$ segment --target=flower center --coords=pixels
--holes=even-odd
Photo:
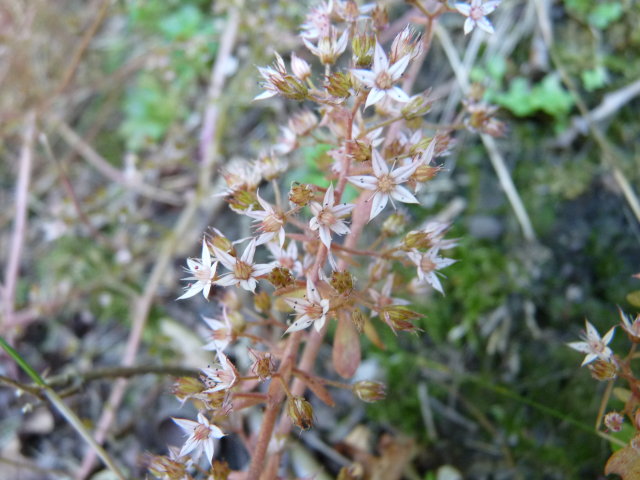
[[[253,270],[251,265],[242,261],[237,260],[234,269],[234,275],[236,279],[243,280],[248,280],[251,276]]]
[[[320,318],[323,314],[323,308],[321,305],[314,303],[311,304],[305,307],[305,314],[312,318]]]
[[[429,257],[425,256],[422,257],[420,264],[420,269],[424,272],[430,272],[436,270],[437,266],[436,265]]]
[[[275,214],[272,214],[265,217],[261,224],[261,230],[265,232],[275,232],[279,231],[282,226],[283,222],[279,215]]]
[[[391,88],[393,84],[393,80],[390,74],[386,71],[383,71],[378,74],[376,78],[375,83],[377,87],[383,90],[387,90]]]
[[[485,16],[481,7],[471,7],[470,12],[470,18],[477,21],[478,20]]]
[[[206,425],[199,424],[194,430],[193,436],[196,441],[202,441],[208,438],[210,434],[210,428]]]
[[[319,223],[320,223],[327,226],[333,225],[336,221],[337,219],[335,215],[332,210],[327,208],[323,208],[318,215],[318,219]]]
[[[211,269],[202,265],[200,266],[196,266],[194,269],[194,275],[196,279],[200,282],[207,283],[210,281],[211,273]]]
[[[384,174],[378,178],[378,190],[383,193],[389,193],[395,188],[396,184],[394,178],[389,174]]]

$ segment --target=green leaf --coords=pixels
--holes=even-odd
[[[607,2],[605,3],[598,3],[591,12],[588,17],[589,24],[598,29],[605,29],[612,23],[618,20],[622,17],[623,11],[622,4],[618,2]]]
[[[591,70],[586,70],[582,72],[581,77],[583,84],[585,89],[590,92],[598,89],[604,86],[607,82],[607,77],[608,77],[606,69],[601,66],[595,68]]]
[[[0,336],[0,345],[8,354],[25,372],[32,380],[35,383],[42,387],[46,387],[46,384],[42,378],[30,364],[12,347],[8,344],[4,338]]]

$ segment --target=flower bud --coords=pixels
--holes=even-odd
[[[267,352],[263,352],[251,349],[249,349],[249,353],[253,360],[253,363],[251,367],[251,371],[258,376],[261,381],[271,378],[272,374],[275,370],[275,364],[271,353]]]
[[[423,315],[400,305],[390,305],[383,308],[380,312],[381,316],[393,331],[395,332],[399,330],[402,331],[415,332],[421,330],[410,322],[423,317]]]
[[[269,312],[271,305],[271,300],[269,296],[264,290],[254,296],[254,305],[257,311],[264,313]]]
[[[213,463],[211,470],[212,476],[212,480],[228,480],[229,474],[231,473],[231,469],[226,461],[221,461],[216,460]]]
[[[359,33],[354,36],[352,40],[352,46],[353,58],[356,68],[367,68],[372,64],[376,38],[371,34]]]
[[[413,60],[422,53],[423,48],[420,34],[411,26],[408,26],[396,36],[390,48],[389,61],[392,64],[408,55]]]
[[[353,276],[347,271],[334,271],[331,276],[330,283],[333,288],[339,293],[345,295],[349,294],[353,289]]]
[[[432,105],[431,101],[426,99],[423,95],[416,95],[411,98],[401,110],[401,113],[404,119],[408,121],[413,119],[420,118],[427,114],[430,110]]]
[[[294,182],[291,188],[289,195],[289,201],[294,204],[301,207],[307,205],[313,198],[314,194],[312,189],[310,185],[306,184],[302,184]]]
[[[294,53],[292,53],[291,58],[291,68],[295,76],[299,79],[304,82],[310,77],[311,73],[311,69],[309,64],[303,59],[299,57]]]
[[[358,162],[363,162],[370,161],[372,157],[372,147],[370,143],[363,142],[356,140],[352,140],[348,142],[348,149],[352,159]]]
[[[176,381],[171,388],[171,392],[180,402],[184,402],[189,398],[193,396],[201,393],[205,389],[201,382],[197,378],[189,377],[179,377]]]
[[[274,156],[271,155],[262,157],[256,162],[255,166],[260,172],[262,176],[265,180],[270,181],[278,178],[283,173],[287,170],[287,165]]]
[[[618,432],[622,429],[622,425],[624,421],[624,417],[620,413],[616,412],[610,412],[605,415],[604,419],[604,423],[608,430],[612,432]]]
[[[387,28],[389,24],[389,20],[388,13],[386,7],[378,4],[374,8],[371,13],[371,17],[373,21],[374,27],[377,31],[381,31]]]
[[[382,400],[386,397],[386,388],[383,383],[375,381],[359,381],[353,385],[353,391],[359,399],[365,402],[370,403],[376,402]]]
[[[289,269],[282,267],[275,267],[269,274],[266,279],[273,284],[277,288],[283,288],[293,284],[295,281]]]
[[[419,183],[424,183],[431,180],[441,171],[441,166],[434,167],[429,165],[423,164],[418,167],[414,173],[412,178]]]
[[[256,198],[255,193],[245,190],[234,190],[230,195],[226,197],[226,201],[229,205],[232,210],[238,213],[241,213],[253,208],[259,206]]]
[[[597,359],[597,360],[588,365],[590,371],[593,378],[600,381],[607,381],[615,379],[617,376],[617,368],[616,364],[610,361],[605,360],[601,359]]]
[[[364,477],[364,469],[361,464],[355,463],[347,467],[342,467],[340,471],[336,480],[362,480]]]
[[[331,96],[341,98],[348,98],[351,94],[352,83],[350,74],[342,72],[336,72],[325,78],[324,87]]]
[[[382,233],[387,236],[394,236],[400,234],[406,225],[407,223],[407,218],[404,214],[396,212],[392,214],[383,222],[382,229]]]
[[[428,232],[422,231],[410,231],[405,237],[403,241],[403,247],[408,251],[415,249],[420,250],[430,249],[433,245],[433,241],[432,237]]]
[[[186,478],[187,474],[186,467],[186,463],[179,460],[174,460],[167,456],[160,456],[150,455],[146,458],[147,468],[150,473],[156,478],[179,479]]]
[[[293,423],[301,429],[306,430],[310,428],[313,424],[313,408],[309,402],[303,397],[297,396],[289,398],[287,406],[287,412]]]

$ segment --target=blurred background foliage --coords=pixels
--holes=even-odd
[[[510,131],[497,142],[533,223],[537,241],[527,243],[477,136],[461,132],[443,171],[423,193],[425,207],[407,212],[416,223],[450,210],[453,225],[450,236],[461,239],[452,256],[460,261],[447,270],[444,297],[432,293],[413,300],[424,315],[422,335],[396,335],[380,330],[386,351],[366,342],[365,359],[388,384],[388,400],[365,409],[349,400],[318,431],[336,440],[338,426],[364,424],[374,439],[384,432],[412,437],[417,448],[406,478],[435,479],[438,467],[449,464],[471,479],[533,478],[556,479],[597,478],[611,448],[593,429],[604,387],[579,368],[581,357],[564,345],[578,336],[586,317],[602,331],[617,322],[616,305],[632,313],[640,308],[629,294],[640,289],[632,275],[640,270],[640,227],[603,157],[603,146],[579,120],[576,93],[591,111],[614,104],[596,122],[626,179],[637,189],[640,182],[639,101],[634,93],[617,105],[612,99],[640,79],[640,3],[633,1],[545,0],[506,0],[492,17],[497,35],[462,37],[460,17],[450,13],[441,19],[465,60],[471,59],[470,79],[483,87],[486,101],[499,106]],[[228,17],[226,4],[192,0],[66,1],[61,4],[37,0],[30,2],[9,1],[0,8],[0,100],[2,236],[1,251],[8,252],[14,208],[13,197],[25,112],[38,111],[38,126],[48,139],[52,154],[38,142],[29,194],[28,225],[17,288],[14,322],[4,331],[34,367],[51,375],[119,364],[137,303],[151,283],[155,288],[138,362],[202,367],[207,356],[188,353],[197,349],[199,313],[208,312],[206,302],[176,303],[183,258],[197,253],[198,240],[207,226],[249,232],[210,196],[221,188],[216,175],[207,190],[201,190],[198,145],[212,69]],[[219,140],[218,166],[235,158],[256,158],[267,150],[295,105],[282,101],[253,104],[251,100],[258,92],[256,65],[270,64],[273,52],[303,51],[295,35],[308,7],[304,3],[256,1],[244,2],[236,45],[219,105],[224,120],[215,134]],[[171,438],[167,421],[180,407],[168,394],[170,379],[144,377],[129,388],[110,448],[134,466],[141,451],[163,452]],[[48,469],[71,469],[84,452],[69,428],[57,416],[35,427],[19,413],[25,402],[4,388],[0,401],[7,415],[0,422],[3,444],[1,455]],[[445,119],[448,100],[457,89],[444,54],[436,39],[417,88],[445,85],[426,121]],[[86,147],[123,176],[160,188],[171,201],[154,201],[96,170]],[[103,381],[69,400],[90,425],[98,417],[112,381]],[[286,181],[317,181],[324,146],[302,148]],[[543,43],[536,3],[543,5],[554,34],[553,53]],[[393,20],[410,8],[402,2],[386,2]],[[203,199],[186,219],[182,216],[193,194]],[[627,348],[622,333],[613,346]],[[2,374],[18,374],[5,363]],[[180,218],[189,224],[178,235]],[[563,81],[563,70],[572,81],[573,88]]]

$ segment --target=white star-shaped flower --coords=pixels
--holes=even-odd
[[[174,422],[184,430],[188,437],[178,456],[182,456],[190,454],[196,461],[205,452],[207,459],[211,465],[214,452],[215,439],[219,439],[225,435],[221,429],[215,425],[209,422],[207,418],[200,412],[197,417],[199,421],[195,422],[190,420],[173,418]]]
[[[215,282],[218,285],[225,286],[238,285],[248,291],[254,292],[257,285],[257,277],[268,274],[273,268],[273,264],[254,264],[253,259],[255,254],[256,244],[256,239],[252,239],[239,259],[220,249],[215,246],[213,248],[215,255],[219,260],[230,272],[225,274]]]
[[[311,230],[318,231],[320,239],[325,246],[330,250],[331,240],[331,230],[340,235],[344,235],[350,231],[342,218],[352,211],[355,205],[346,203],[335,205],[334,190],[332,183],[325,193],[322,205],[316,202],[310,203],[310,208],[314,216],[310,221],[309,225]]]
[[[454,6],[461,14],[467,17],[464,24],[464,31],[465,35],[471,32],[476,26],[488,33],[491,34],[495,33],[493,26],[485,16],[488,15],[494,11],[500,4],[500,0],[490,0],[485,2],[482,0],[471,0],[471,4],[463,3],[456,3]]]
[[[302,37],[303,42],[312,54],[318,57],[323,65],[333,64],[336,60],[345,50],[348,44],[349,38],[349,33],[348,29],[338,36],[338,30],[333,27],[330,27],[327,35],[319,36],[317,45],[315,45],[306,37]]]
[[[386,96],[400,102],[405,103],[409,101],[410,97],[399,87],[393,85],[402,75],[406,69],[410,60],[410,56],[406,55],[391,65],[385,53],[380,44],[376,41],[372,70],[356,69],[350,70],[353,74],[361,83],[370,88],[370,91],[367,97],[365,108],[380,101]]]
[[[213,368],[210,367],[201,369],[205,376],[203,380],[208,387],[203,393],[212,393],[223,390],[228,390],[236,384],[238,379],[238,373],[235,367],[222,352],[218,351],[217,355],[220,363],[218,368]]]
[[[256,220],[259,224],[258,229],[261,233],[257,239],[256,245],[260,245],[269,242],[276,237],[281,247],[284,243],[285,238],[284,221],[283,214],[276,211],[274,207],[260,197],[259,192],[257,192],[257,199],[263,210],[251,210],[246,212],[246,215]]]
[[[615,327],[613,327],[601,338],[599,333],[591,323],[585,320],[586,330],[583,334],[583,341],[567,343],[569,347],[581,352],[587,354],[581,365],[581,367],[599,358],[606,361],[610,360],[613,354],[610,348],[607,346],[613,338]]]
[[[438,248],[433,248],[424,253],[414,250],[407,253],[407,256],[416,264],[418,277],[419,281],[429,283],[431,286],[444,295],[444,291],[436,271],[449,266],[456,262],[456,260],[438,256]]]
[[[178,300],[192,297],[202,291],[204,298],[208,298],[217,267],[217,262],[213,262],[205,239],[203,238],[201,260],[188,258],[187,261],[188,268],[185,270],[192,275],[182,280],[193,282],[187,285],[185,293],[178,298]]]
[[[326,315],[329,309],[330,301],[321,297],[314,283],[309,279],[307,279],[306,294],[305,298],[285,298],[284,300],[300,315],[286,331],[285,333],[293,332],[305,329],[313,323],[316,330],[319,332],[324,325],[326,320]]]
[[[406,188],[400,185],[407,181],[419,166],[421,162],[413,162],[407,165],[398,167],[391,171],[383,158],[376,150],[372,150],[372,160],[373,176],[351,176],[347,178],[349,182],[363,189],[375,191],[372,197],[373,203],[371,209],[370,220],[379,214],[386,206],[390,198],[404,203],[419,203],[413,194]]]
[[[267,246],[271,253],[274,259],[278,264],[280,266],[288,269],[298,276],[302,276],[303,268],[302,264],[299,260],[298,248],[296,243],[294,240],[290,240],[286,249],[272,242],[268,243]]]

